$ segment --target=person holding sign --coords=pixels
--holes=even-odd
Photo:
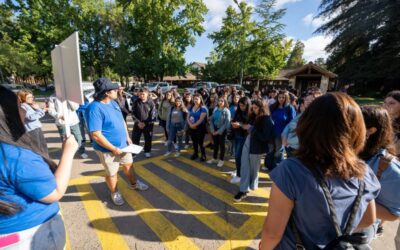
[[[67,102],[69,120],[66,122],[64,112],[63,105],[59,98],[54,95],[49,98],[49,103],[48,112],[55,120],[56,125],[60,135],[62,141],[66,135],[65,125],[69,125],[71,130],[72,136],[73,134],[79,146],[78,152],[83,160],[89,157],[85,152],[85,147],[82,141],[82,136],[80,128],[80,121],[76,111],[79,107],[79,104],[71,101]]]
[[[148,186],[137,179],[132,168],[133,159],[131,153],[122,152],[122,149],[133,143],[129,137],[127,127],[120,108],[116,101],[117,97],[118,84],[114,84],[108,78],[100,78],[93,83],[95,89],[94,100],[86,109],[86,117],[89,131],[93,139],[93,147],[100,159],[101,163],[104,167],[106,172],[106,182],[111,192],[111,198],[114,204],[119,206],[124,204],[124,200],[117,188],[117,174],[119,169],[119,165],[122,165],[125,174],[130,182],[130,188],[138,190],[147,190]]]

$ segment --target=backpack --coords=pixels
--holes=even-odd
[[[328,187],[325,181],[319,172],[314,169],[310,169],[319,184],[323,190],[324,195],[327,201],[329,207],[329,211],[332,222],[336,232],[336,238],[329,242],[322,250],[369,250],[371,249],[367,241],[367,236],[362,233],[351,233],[352,226],[354,222],[355,216],[359,208],[363,192],[364,192],[365,184],[363,180],[360,180],[358,192],[355,200],[352,207],[344,232],[341,231],[338,221],[333,201]],[[291,217],[290,221],[293,233],[294,233],[296,244],[296,250],[304,250],[306,249],[303,244],[297,227],[294,222],[293,217]]]

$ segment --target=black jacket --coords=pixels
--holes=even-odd
[[[250,133],[250,154],[263,154],[267,152],[268,152],[268,142],[272,140],[274,136],[273,122],[270,116],[264,116],[261,124],[260,123],[257,127],[255,124]]]
[[[147,102],[144,102],[140,99],[138,99],[133,102],[132,109],[132,116],[133,120],[135,123],[140,122],[150,123],[156,121],[157,115],[157,110],[155,104],[149,97]]]

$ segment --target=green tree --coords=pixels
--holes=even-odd
[[[169,1],[157,0],[146,1],[142,0],[122,0],[121,2],[127,11],[126,20],[129,25],[126,26],[125,32],[129,40],[128,44],[132,53],[133,70],[135,74],[146,79],[157,79],[161,80],[165,75],[184,75],[186,71],[186,64],[184,58],[184,54],[188,45],[194,45],[195,41],[195,36],[200,36],[204,31],[202,24],[204,20],[204,14],[208,11],[202,0],[171,0]]]
[[[333,40],[326,48],[330,55],[327,61],[328,67],[338,73],[342,82],[365,83],[369,84],[378,88],[384,83],[393,87],[400,82],[400,73],[398,65],[400,65],[400,25],[400,15],[397,14],[400,7],[400,2],[395,0],[369,1],[360,1],[322,0],[318,17],[330,19],[325,24],[318,28],[316,32],[326,34],[332,36]]]
[[[257,7],[256,13],[249,5],[244,2],[238,3],[239,13],[231,5],[226,12],[226,16],[223,20],[223,24],[220,30],[209,35],[215,45],[215,49],[210,55],[207,68],[208,68],[207,77],[213,75],[215,79],[220,79],[225,82],[241,79],[242,71],[245,78],[265,79],[274,77],[285,64],[288,52],[290,47],[290,43],[284,41],[284,36],[282,32],[283,25],[278,21],[284,14],[285,10],[275,10],[273,7],[275,0],[263,0]],[[254,14],[259,14],[258,22],[251,19]]]
[[[286,68],[295,68],[301,66],[302,66],[305,64],[305,60],[303,59],[304,49],[305,45],[299,40],[298,40],[293,48],[293,49],[291,52],[286,65]]]

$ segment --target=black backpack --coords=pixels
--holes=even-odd
[[[359,208],[363,192],[364,192],[365,184],[363,180],[360,180],[359,186],[358,193],[352,207],[351,212],[347,221],[344,233],[341,230],[338,221],[333,201],[328,187],[326,183],[321,174],[314,169],[310,169],[319,184],[322,188],[329,207],[330,216],[334,227],[336,232],[336,238],[329,242],[322,250],[369,250],[373,249],[368,245],[367,236],[362,233],[351,233],[351,229],[354,222],[355,216]],[[294,222],[292,217],[290,221],[296,242],[296,250],[304,250],[306,249],[303,244],[297,227]]]

